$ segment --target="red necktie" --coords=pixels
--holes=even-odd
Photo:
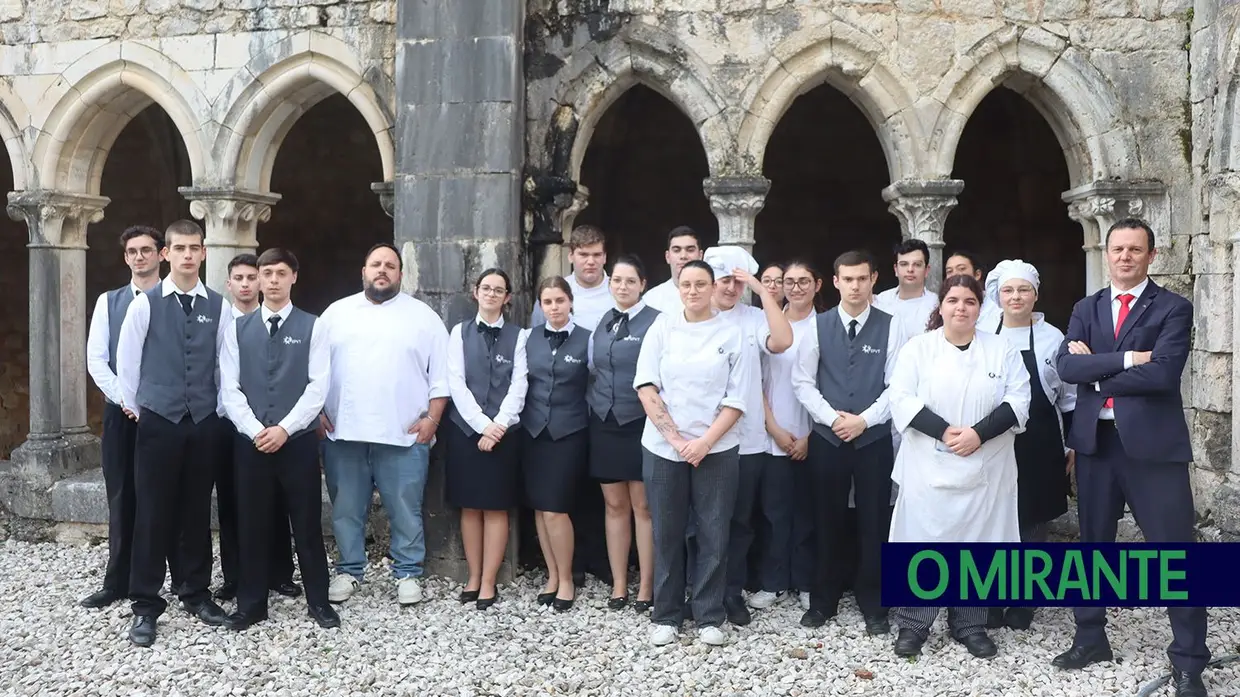
[[[1115,330],[1115,337],[1118,338],[1121,329],[1130,312],[1130,304],[1134,298],[1132,294],[1124,293],[1117,296],[1121,304],[1118,314]],[[1113,398],[1107,398],[1104,404],[1104,408],[1113,409]]]

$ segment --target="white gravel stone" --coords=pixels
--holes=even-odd
[[[97,612],[77,607],[77,600],[97,588],[105,560],[106,546],[80,546],[0,542],[0,666],[0,695],[182,695],[237,696],[402,695],[778,695],[792,697],[847,695],[1065,697],[1132,694],[1165,672],[1170,630],[1163,609],[1112,610],[1109,634],[1119,661],[1068,674],[1049,667],[1050,658],[1070,645],[1073,621],[1069,609],[1040,610],[1032,632],[994,631],[1001,653],[991,661],[974,659],[947,635],[942,618],[918,661],[899,660],[891,651],[891,638],[867,638],[856,606],[846,599],[838,619],[815,631],[799,627],[800,607],[789,601],[756,613],[748,628],[724,627],[729,639],[723,647],[703,647],[690,626],[672,646],[653,648],[648,641],[649,621],[631,611],[607,611],[610,588],[594,582],[580,591],[573,611],[562,614],[534,603],[543,580],[526,577],[500,588],[500,602],[486,613],[456,603],[459,584],[428,578],[422,604],[400,609],[386,568],[372,567],[359,593],[339,608],[344,626],[338,630],[321,630],[306,616],[304,600],[270,596],[271,620],[240,634],[201,625],[173,604],[160,621],[157,644],[148,650],[132,647],[125,638],[131,614],[124,603]],[[1240,609],[1212,609],[1208,647],[1217,656],[1240,650]],[[1213,695],[1240,694],[1240,661],[1206,671],[1205,682]]]

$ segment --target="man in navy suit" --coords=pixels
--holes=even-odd
[[[1078,385],[1077,412],[1066,444],[1075,450],[1081,542],[1114,542],[1126,502],[1149,543],[1193,542],[1195,513],[1188,468],[1192,455],[1180,391],[1181,378],[1189,353],[1193,308],[1188,300],[1151,282],[1147,272],[1155,254],[1152,228],[1138,218],[1117,221],[1106,233],[1106,254],[1112,285],[1076,303],[1056,362],[1061,379]],[[1168,650],[1177,697],[1206,697],[1201,673],[1211,657],[1205,643],[1207,620],[1205,608],[1171,608],[1169,612],[1174,638]],[[1076,633],[1072,648],[1056,657],[1052,664],[1063,669],[1077,669],[1114,658],[1105,632],[1106,608],[1076,608]]]

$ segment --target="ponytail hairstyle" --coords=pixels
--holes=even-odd
[[[794,268],[800,268],[809,272],[815,282],[819,287],[813,298],[813,307],[815,312],[821,313],[826,309],[826,305],[822,295],[822,286],[824,283],[824,279],[822,275],[814,265],[804,258],[795,258],[784,263],[782,267],[785,274],[790,270]],[[785,290],[785,299],[788,293]]]
[[[975,295],[980,306],[984,301],[984,290],[982,284],[972,276],[964,275],[956,275],[947,278],[942,284],[938,294],[938,305],[931,314],[927,326],[927,331],[933,331],[943,326],[944,322],[941,312],[941,306],[946,296],[951,289],[957,287],[965,287]]]
[[[571,304],[574,299],[571,288],[566,280],[561,276],[552,276],[543,279],[537,287],[536,301],[541,303],[542,295],[545,290],[552,289],[557,289],[562,291],[568,298]]]

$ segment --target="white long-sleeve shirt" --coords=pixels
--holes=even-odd
[[[112,358],[110,351],[110,311],[108,305],[108,291],[98,297],[92,315],[87,338],[87,371],[107,400],[114,404],[122,404],[123,399],[117,374],[111,369],[110,362]],[[142,291],[131,282],[128,289],[135,296],[140,295]]]
[[[461,324],[452,328],[448,344],[448,386],[454,407],[476,433],[481,434],[494,422],[507,430],[518,422],[523,409],[528,385],[528,368],[526,356],[526,344],[529,332],[523,329],[519,332],[514,351],[511,382],[494,421],[485,415],[466,383],[463,339],[461,335]],[[494,327],[504,327],[505,321],[502,315],[495,324],[485,322],[480,316],[476,316],[475,322]]]

